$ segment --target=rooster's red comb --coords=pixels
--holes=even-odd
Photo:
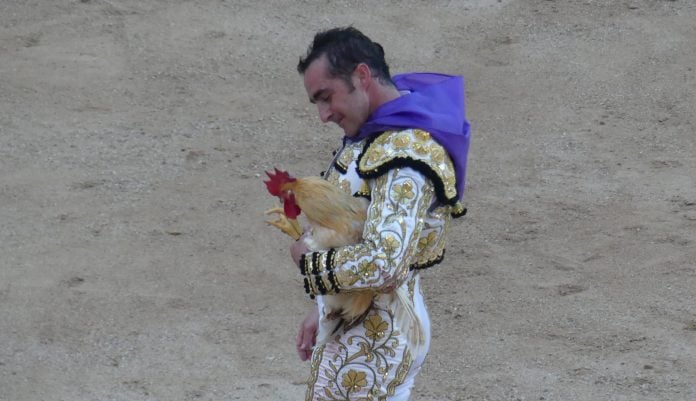
[[[276,196],[280,196],[281,192],[281,186],[286,183],[295,181],[296,179],[290,176],[288,172],[279,170],[275,167],[275,173],[271,173],[267,172],[266,173],[270,180],[264,181],[270,194]]]

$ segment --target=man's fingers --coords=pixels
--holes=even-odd
[[[311,346],[306,344],[302,344],[304,345],[298,346],[298,352],[299,356],[302,361],[305,361],[311,358],[312,354],[313,351]]]
[[[298,349],[302,346],[301,345],[303,342],[304,334],[303,336],[304,331],[303,328],[301,328],[296,338],[296,346]]]
[[[305,361],[311,358],[313,353],[313,347],[315,346],[318,326],[318,310],[315,309],[307,315],[300,326],[300,329],[296,338],[296,348],[299,356],[302,361]]]
[[[297,351],[299,356],[302,361],[305,361],[311,357],[312,353],[312,349],[311,345],[305,344],[304,343],[297,346]]]

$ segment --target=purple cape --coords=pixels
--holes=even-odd
[[[346,140],[354,141],[363,139],[387,130],[414,128],[425,130],[447,151],[455,166],[457,194],[462,201],[464,192],[467,159],[470,137],[469,124],[465,117],[464,82],[463,77],[434,73],[411,73],[393,76],[393,80],[398,90],[405,94],[378,107],[363,125],[357,135]]]

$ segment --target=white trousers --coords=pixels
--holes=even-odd
[[[419,277],[416,275],[410,291],[414,310],[419,322],[424,341],[417,349],[409,345],[409,338],[401,329],[400,323],[394,312],[394,298],[389,294],[380,295],[375,299],[374,306],[363,320],[350,327],[341,326],[326,344],[315,348],[312,358],[311,375],[305,401],[334,400],[351,400],[408,401],[416,377],[422,366],[430,346],[430,321],[419,286]],[[322,307],[321,296],[317,298],[321,315]]]

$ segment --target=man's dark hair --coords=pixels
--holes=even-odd
[[[343,79],[348,85],[350,89],[354,88],[352,83],[351,76],[356,67],[360,63],[364,63],[369,67],[372,74],[383,84],[394,86],[384,55],[384,51],[380,43],[374,42],[358,30],[352,27],[335,28],[317,33],[304,58],[301,57],[297,68],[299,73],[303,74],[312,62],[326,54],[328,62],[328,72],[331,77]]]

